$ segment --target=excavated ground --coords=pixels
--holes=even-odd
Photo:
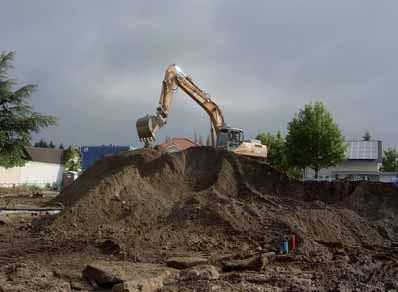
[[[164,265],[171,256],[202,256],[222,274],[205,280],[199,277],[187,281],[185,276],[167,280],[159,291],[385,291],[398,289],[398,216],[398,189],[390,184],[342,181],[327,183],[304,183],[290,178],[265,163],[238,156],[209,147],[198,147],[167,155],[147,148],[106,157],[97,163],[49,204],[61,203],[65,208],[61,214],[34,221],[29,231],[17,229],[30,235],[26,243],[20,243],[18,256],[7,260],[7,269],[2,271],[9,279],[18,270],[53,271],[52,277],[57,279],[68,289],[77,290],[76,285],[83,290],[92,288],[80,274],[85,265],[96,259]],[[288,255],[278,255],[283,239],[297,233],[298,249]],[[259,257],[263,259],[261,265],[226,264],[225,260],[246,261]],[[54,273],[59,261],[63,268],[74,275],[73,281],[62,273]],[[7,250],[7,243],[19,239],[6,237],[1,246]],[[22,262],[24,266],[20,268],[11,267]],[[269,256],[272,251],[277,254]]]

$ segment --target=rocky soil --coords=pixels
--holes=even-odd
[[[398,290],[398,189],[390,184],[342,181],[327,183],[305,183],[290,178],[274,169],[267,164],[208,147],[195,147],[179,153],[162,154],[154,150],[137,150],[106,157],[89,169],[76,181],[48,204],[61,203],[65,208],[62,214],[20,221],[7,219],[0,227],[0,291],[89,291],[393,291]],[[293,234],[297,235],[298,248],[287,254],[280,254],[282,242]]]

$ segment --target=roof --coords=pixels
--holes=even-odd
[[[40,162],[56,164],[63,164],[63,156],[64,150],[62,149],[49,148],[35,147],[25,147],[26,152],[28,156],[28,160],[36,162]]]
[[[352,160],[382,160],[382,141],[378,140],[364,141],[357,141],[353,140],[351,141],[346,141],[347,145],[347,149],[346,156],[347,154],[347,159]]]
[[[200,146],[200,145],[187,138],[174,138],[169,141],[161,144],[160,143],[159,147],[166,150],[170,147],[174,146],[180,149],[180,150],[184,150],[189,148],[192,147]]]

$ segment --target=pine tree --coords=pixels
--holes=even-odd
[[[40,139],[40,141],[35,143],[34,146],[35,147],[48,148],[49,146],[47,142],[43,139]]]
[[[14,56],[14,52],[0,53],[0,166],[8,168],[16,166],[23,166],[25,163],[24,158],[24,148],[30,145],[31,141],[31,134],[39,132],[41,129],[56,123],[56,119],[51,116],[46,116],[36,112],[33,112],[32,107],[27,101],[37,86],[33,85],[26,85],[14,90],[15,83],[8,75],[8,70],[12,67],[11,62]]]

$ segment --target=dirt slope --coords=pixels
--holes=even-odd
[[[127,246],[187,250],[187,251],[261,247],[265,249],[273,249],[293,231],[297,233],[303,253],[308,254],[324,251],[323,256],[328,256],[327,247],[340,245],[351,246],[389,246],[398,239],[398,221],[395,215],[398,208],[398,190],[390,185],[346,182],[322,183],[304,183],[291,179],[266,164],[207,147],[195,147],[182,152],[162,155],[154,150],[137,150],[107,157],[97,163],[83,174],[78,180],[64,191],[56,200],[65,205],[65,212],[53,221],[49,227],[54,234],[67,238],[74,237],[95,239],[112,238],[122,241]]]

